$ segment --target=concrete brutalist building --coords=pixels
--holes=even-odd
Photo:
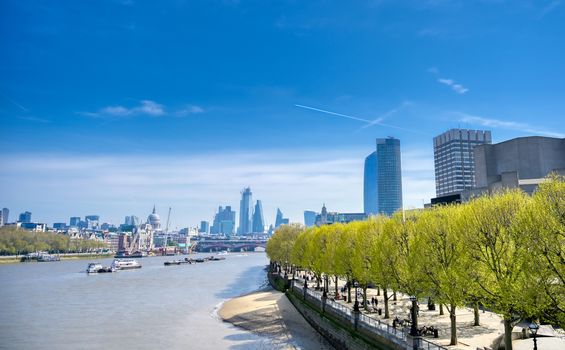
[[[487,193],[492,193],[504,188],[520,188],[529,194],[532,194],[545,177],[552,172],[565,176],[565,138],[556,138],[536,136],[530,137],[521,137],[495,144],[487,144],[479,145],[474,148],[475,178],[475,188],[446,196],[433,198],[431,204],[436,204],[456,202],[465,202],[474,197]]]

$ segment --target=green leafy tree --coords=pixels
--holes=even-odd
[[[471,202],[465,206],[462,213],[465,220],[462,231],[465,235],[465,243],[468,244],[476,277],[475,281],[480,288],[482,300],[503,317],[505,330],[504,339],[506,350],[512,350],[512,343],[511,334],[514,323],[523,315],[524,311],[532,309],[532,305],[527,305],[532,300],[527,296],[532,290],[532,280],[529,268],[531,253],[527,237],[530,233],[523,230],[518,223],[518,219],[522,211],[527,210],[530,200],[524,193],[518,190],[512,190],[499,193],[491,197],[481,197]]]

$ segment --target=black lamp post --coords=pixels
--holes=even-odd
[[[528,327],[533,336],[534,348],[534,350],[537,350],[537,342],[536,338],[537,332],[539,328],[539,324],[538,326],[535,322],[533,322],[529,324]]]
[[[359,312],[359,307],[358,298],[357,293],[358,295],[358,289],[359,285],[357,281],[354,282],[355,292],[355,300],[353,309],[355,312]]]
[[[411,319],[412,317],[411,324],[410,335],[413,336],[418,336],[417,319],[417,298],[414,296],[410,296],[410,301],[412,302],[411,313]]]

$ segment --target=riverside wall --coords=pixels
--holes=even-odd
[[[293,286],[289,280],[282,277],[278,274],[269,272],[268,275],[270,284],[276,289],[285,293],[289,299],[311,326],[327,339],[330,344],[339,350],[351,349],[354,350],[377,349],[386,350],[405,350],[413,346],[408,344],[412,340],[408,339],[403,340],[383,332],[379,332],[363,326],[364,323],[360,321],[361,314],[352,312],[349,314],[327,307],[325,301],[317,299],[306,293],[304,289],[300,289],[296,286]]]

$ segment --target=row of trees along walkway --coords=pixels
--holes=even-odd
[[[339,294],[338,285],[340,278],[350,287],[356,282],[362,290],[363,308],[369,310],[367,289],[371,284],[383,293],[384,319],[390,319],[390,300],[396,290],[417,298],[429,298],[439,305],[442,314],[444,304],[450,317],[450,345],[457,345],[457,309],[470,304],[474,309],[474,324],[479,326],[479,305],[484,305],[501,316],[504,323],[504,343],[507,350],[512,350],[511,333],[514,325],[523,318],[565,327],[565,177],[552,175],[542,183],[531,198],[519,190],[508,190],[475,199],[463,205],[445,206],[394,214],[391,218],[377,216],[366,221],[307,228],[297,225],[282,226],[267,243],[267,253],[270,259],[292,276],[300,269],[312,274],[314,283],[327,293],[333,283],[334,295]],[[347,289],[347,299],[351,301],[351,288]]]

